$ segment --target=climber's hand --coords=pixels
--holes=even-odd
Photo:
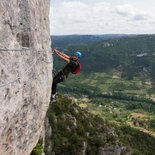
[[[55,49],[53,49],[53,53],[56,54],[57,54],[57,50]]]

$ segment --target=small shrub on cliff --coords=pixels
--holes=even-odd
[[[42,155],[42,145],[39,143],[38,143],[31,153],[31,155]]]

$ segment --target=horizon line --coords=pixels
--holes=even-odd
[[[155,33],[136,33],[138,34],[132,33],[108,33],[104,34],[50,34],[50,36],[74,36],[72,35],[77,36],[84,35],[82,36],[87,35],[93,35],[91,36],[96,35],[155,35]]]

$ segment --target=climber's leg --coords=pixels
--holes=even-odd
[[[55,100],[55,96],[56,92],[57,84],[63,81],[63,77],[59,72],[53,79],[53,81],[51,93],[51,101],[54,100]]]

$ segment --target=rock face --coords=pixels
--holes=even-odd
[[[0,73],[0,155],[29,155],[36,144],[39,138],[46,112],[48,108],[52,78],[51,69],[52,71],[52,64],[48,63],[51,59],[49,51],[50,47],[49,20],[49,14],[50,0],[7,0],[1,0],[0,3]]]

